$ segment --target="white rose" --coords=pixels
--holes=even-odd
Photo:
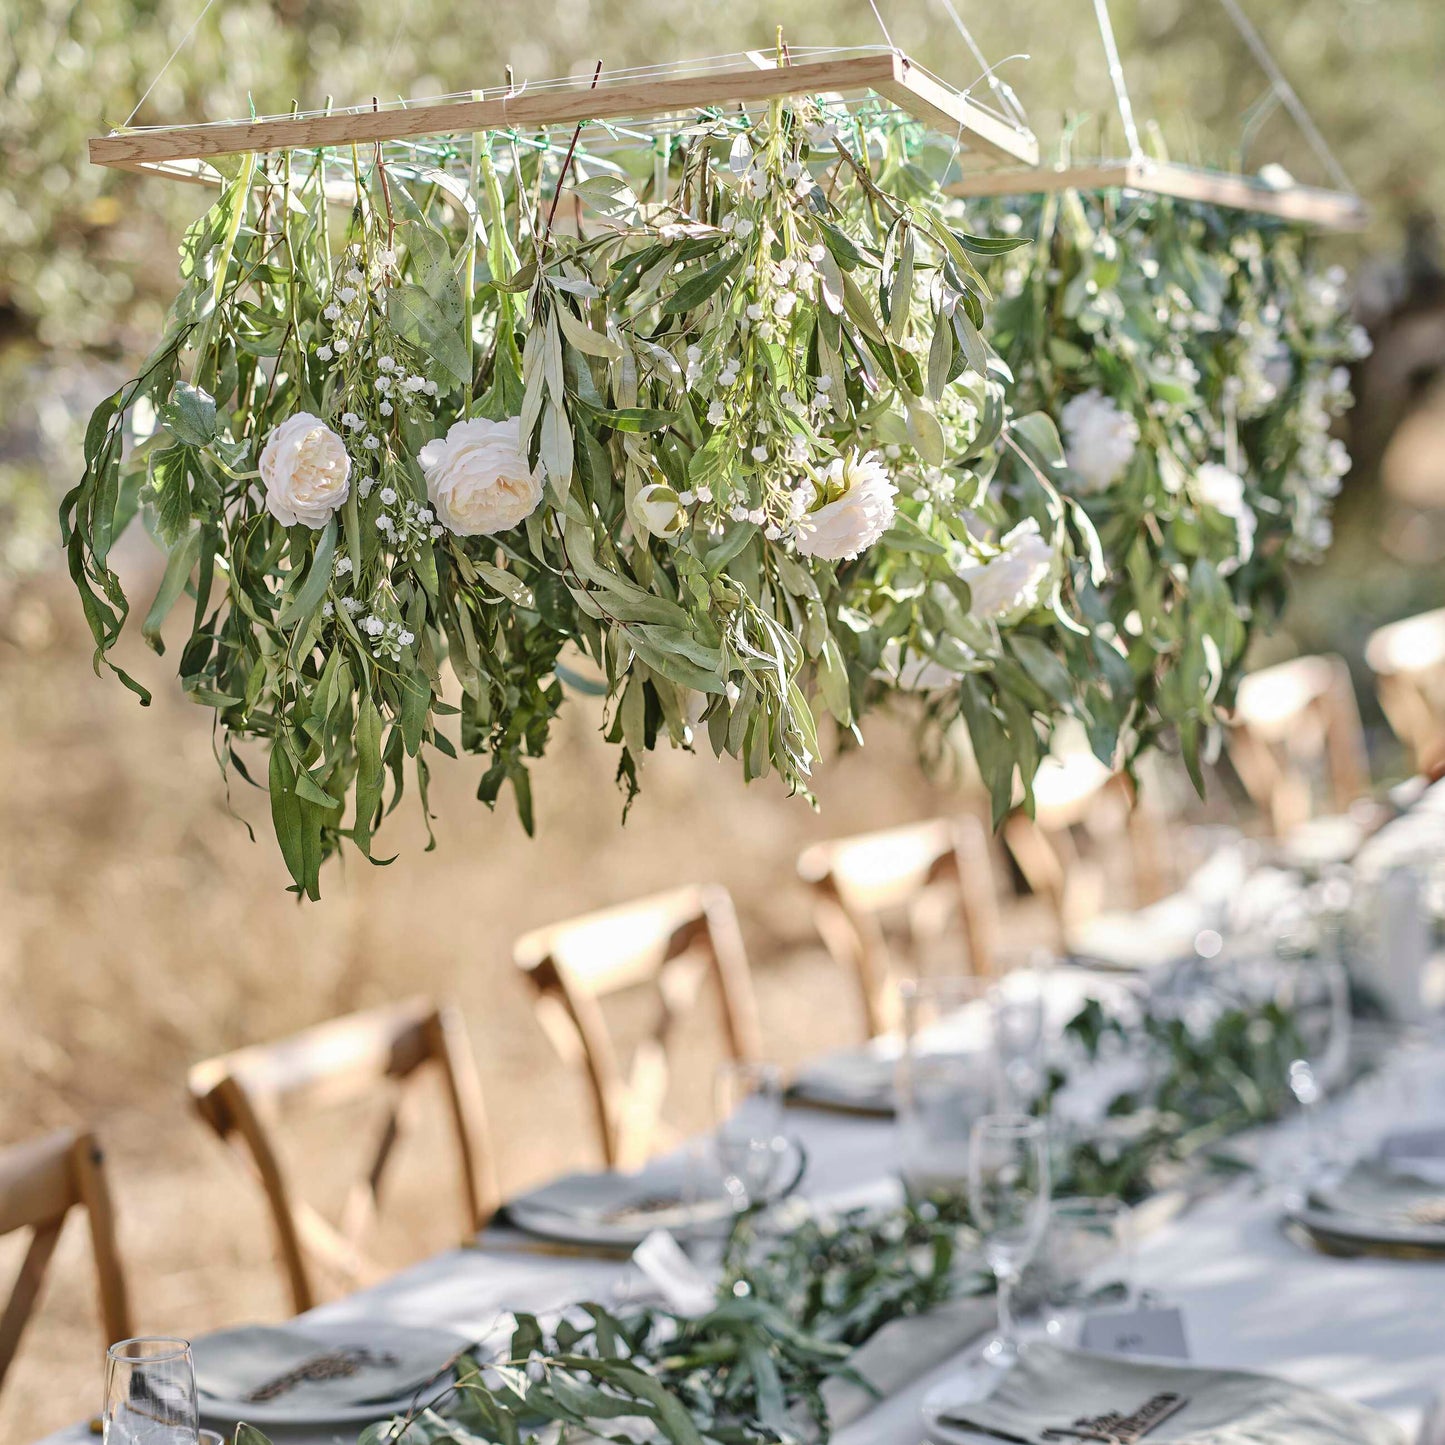
[[[1245,499],[1245,484],[1243,478],[1229,468],[1219,463],[1206,463],[1196,473],[1194,490],[1198,501],[1234,521],[1238,543],[1238,559],[1227,561],[1219,567],[1220,575],[1227,575],[1251,557],[1257,522],[1255,513]]]
[[[1053,547],[1042,536],[1036,521],[1030,517],[1002,538],[1000,555],[985,562],[970,557],[955,563],[954,571],[970,588],[970,614],[988,621],[1011,622],[1040,606],[1047,586],[1052,580],[1057,560]]]
[[[530,469],[517,417],[499,421],[483,419],[462,420],[451,426],[445,439],[435,439],[422,448],[418,458],[426,476],[428,492],[440,524],[459,536],[490,535],[510,530],[532,513],[542,500],[544,485],[541,470]]]
[[[1122,475],[1132,458],[1139,439],[1139,425],[1133,416],[1120,410],[1112,399],[1104,396],[1098,389],[1091,389],[1070,399],[1060,412],[1068,465],[1083,481],[1085,490],[1091,493],[1105,490]]]
[[[878,541],[894,519],[896,489],[888,472],[873,452],[860,456],[856,453],[832,461],[823,475],[824,495],[841,492],[820,507],[801,516],[797,524],[797,550],[805,555],[832,560],[851,559]]]
[[[641,488],[636,495],[635,509],[647,532],[660,539],[670,541],[679,536],[687,523],[687,515],[674,488],[665,483],[651,483]]]
[[[320,530],[348,497],[351,463],[342,438],[314,415],[302,412],[289,417],[272,431],[257,463],[266,492],[265,504],[268,511],[285,526],[302,525]]]

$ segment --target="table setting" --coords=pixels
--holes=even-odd
[[[574,1173],[517,1196],[475,1241],[282,1326],[245,1326],[186,1343],[186,1371],[164,1356],[160,1386],[113,1385],[102,1428],[115,1445],[182,1445],[201,1427],[237,1431],[241,1445],[349,1445],[377,1422],[398,1418],[396,1440],[529,1440],[569,1426],[579,1439],[809,1441],[828,1435],[842,1445],[968,1445],[1145,1440],[1171,1445],[1277,1440],[1299,1445],[1439,1445],[1445,1328],[1435,1264],[1445,1261],[1445,1044],[1428,1017],[1355,1019],[1362,1002],[1316,881],[1299,883],[1296,910],[1270,916],[1268,933],[1231,924],[1184,963],[1146,978],[1027,958],[1001,979],[921,978],[902,988],[902,1031],[786,1076],[776,1064],[725,1064],[715,1080],[715,1129],[633,1172]],[[127,1401],[178,1396],[178,1425],[126,1433]],[[53,1436],[45,1445],[76,1445],[79,1431]]]

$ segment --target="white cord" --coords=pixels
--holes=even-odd
[[[894,43],[887,26],[883,18],[876,0],[867,0],[883,35],[888,48],[896,53],[899,49]]]
[[[990,64],[953,0],[942,0],[943,5],[981,70],[979,80],[986,80],[999,99],[1000,103],[1017,125],[1028,129],[1027,116],[1012,89],[995,74],[996,65]]]
[[[1258,31],[1243,12],[1237,0],[1220,0],[1243,39],[1270,80],[1273,90],[1293,118],[1318,158],[1339,187],[1351,194],[1355,193],[1352,183],[1304,104],[1285,75]]]
[[[121,128],[128,128],[132,121],[170,66],[191,39],[199,25],[215,2],[215,0],[206,0],[205,5],[144,92]]]
[[[1144,158],[1111,19],[1106,0],[1094,0],[1095,15],[1106,56],[1110,78],[1115,92],[1116,101],[1131,160],[1138,161]]]

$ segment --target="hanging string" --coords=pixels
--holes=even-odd
[[[1027,117],[1012,88],[995,74],[996,65],[990,64],[953,0],[942,0],[942,4],[981,70],[979,80],[986,80],[990,87],[998,97],[1000,104],[1009,116],[1021,127],[1028,129]]]
[[[876,0],[868,0],[869,5],[883,35],[888,48],[898,54],[898,48],[894,42],[883,18]]]
[[[1116,102],[1131,160],[1138,161],[1143,159],[1143,152],[1128,93],[1121,60],[1106,0],[1094,0],[1095,16],[1106,56],[1110,79],[1115,92]]]
[[[190,26],[154,78],[150,83],[120,129],[128,128],[132,121],[170,66],[189,42],[202,21],[216,0],[206,0],[205,4]]]
[[[1296,122],[1306,140],[1337,186],[1353,195],[1356,191],[1347,174],[1315,123],[1310,113],[1285,75],[1260,34],[1242,10],[1237,0],[1219,0],[1242,38],[1268,77],[1275,93]]]

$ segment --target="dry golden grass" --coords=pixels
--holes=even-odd
[[[416,811],[405,803],[387,838],[400,855],[390,868],[328,865],[320,904],[297,906],[269,835],[263,797],[239,785],[238,807],[257,825],[256,845],[228,814],[211,751],[209,715],[177,695],[168,660],[129,656],[157,686],[155,706],[144,712],[119,685],[94,678],[73,601],[56,586],[10,603],[8,634],[0,642],[0,999],[0,1145],[64,1123],[94,1126],[107,1142],[138,1331],[188,1334],[238,1320],[281,1318],[286,1305],[254,1187],[187,1111],[182,1082],[189,1062],[244,1042],[272,1038],[339,1013],[420,991],[456,998],[465,1013],[478,1057],[505,1190],[597,1158],[586,1097],[545,1046],[509,957],[513,937],[541,923],[684,881],[719,880],[735,892],[756,971],[770,1050],[786,1061],[860,1035],[855,1001],[814,947],[806,899],[792,869],[797,850],[817,838],[924,816],[954,804],[919,773],[903,726],[880,720],[866,750],[826,763],[820,775],[821,816],[768,782],[744,790],[731,762],[668,754],[650,761],[630,822],[622,826],[612,752],[596,734],[596,713],[576,703],[535,779],[539,837],[530,841],[507,809],[492,815],[472,799],[479,766],[440,762],[434,796],[439,849],[427,855]],[[44,1301],[0,1398],[0,1437],[17,1445],[96,1409],[101,1381],[101,1349],[83,1227],[67,1228]],[[408,1141],[382,1254],[396,1265],[454,1241],[449,1154],[424,1135]],[[673,1108],[678,1128],[702,1126],[708,1115],[710,1053],[702,1024]],[[328,1131],[296,1152],[320,1163],[321,1186],[347,1168]],[[18,1261],[17,1240],[0,1241],[0,1281]],[[441,1173],[443,1207],[426,1186]]]

